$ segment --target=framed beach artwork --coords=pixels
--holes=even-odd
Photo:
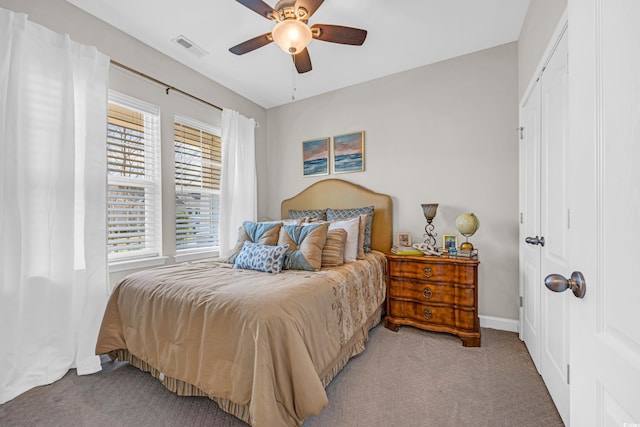
[[[364,131],[357,132],[333,137],[333,173],[338,173],[357,172],[364,171]]]
[[[329,137],[302,142],[303,160],[303,176],[307,176],[328,175],[329,171]]]

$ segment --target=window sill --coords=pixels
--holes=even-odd
[[[206,258],[214,258],[219,256],[219,251],[215,250],[216,251],[204,251],[185,253],[178,254],[174,255],[174,261],[177,263],[192,261],[198,260]]]
[[[139,259],[122,261],[116,261],[109,263],[109,271],[110,273],[143,268],[146,268],[163,265],[165,264],[168,257],[164,256],[158,256],[154,257],[144,258]]]

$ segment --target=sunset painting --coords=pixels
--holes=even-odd
[[[303,142],[303,176],[326,175],[329,173],[329,138],[322,138]]]
[[[333,138],[334,162],[333,173],[339,173],[364,171],[364,131],[332,137]]]

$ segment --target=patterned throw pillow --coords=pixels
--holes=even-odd
[[[286,252],[289,248],[289,244],[274,246],[269,246],[245,241],[241,250],[235,258],[235,263],[234,268],[239,269],[248,269],[276,274],[281,272]]]
[[[302,225],[306,219],[303,217],[300,218],[294,218],[284,219],[280,221],[284,224],[282,225]]]
[[[328,230],[326,241],[322,253],[322,267],[336,267],[344,264],[344,259],[345,245],[347,238],[347,231],[343,229]]]
[[[364,248],[364,252],[371,252],[371,239],[372,223],[374,212],[374,206],[368,206],[368,207],[345,209],[332,209],[330,208],[326,210],[327,220],[332,221],[349,219],[364,214],[368,215],[365,227]]]
[[[278,242],[279,245],[289,244],[290,248],[285,257],[283,269],[316,271],[321,268],[322,256],[322,252],[325,244],[329,223],[315,223],[303,226],[289,225],[282,226]]]
[[[279,221],[267,222],[263,222],[245,221],[238,231],[238,236],[236,244],[231,251],[227,262],[233,264],[238,253],[242,250],[244,242],[249,241],[249,242],[272,246],[277,244],[280,230],[283,223]]]
[[[310,218],[322,220],[327,220],[326,209],[318,209],[314,210],[288,210],[288,219],[306,218]]]

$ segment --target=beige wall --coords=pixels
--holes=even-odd
[[[518,90],[519,100],[523,96],[528,86],[534,75],[545,50],[556,28],[559,21],[567,6],[567,0],[530,0],[529,7],[521,31],[518,43]]]
[[[256,154],[259,159],[266,157],[266,111],[261,107],[170,58],[63,0],[0,0],[0,7],[29,14],[29,19],[59,33],[68,33],[72,39],[78,42],[95,46],[114,60],[224,108],[231,108],[248,117],[255,118],[260,125],[256,130]],[[175,192],[173,184],[173,116],[178,113],[219,127],[221,119],[221,111],[174,92],[165,93],[165,88],[117,67],[111,66],[109,88],[159,106],[161,111],[163,206],[163,255],[168,256],[167,263],[173,262],[172,257],[175,253]],[[257,165],[260,203],[264,204],[267,191],[265,186],[267,163],[262,162]],[[110,280],[112,285],[130,271],[111,273]]]
[[[517,240],[517,142],[516,138],[518,89],[518,56],[516,42],[373,81],[266,111],[258,106],[62,0],[0,0],[0,7],[29,14],[31,19],[82,43],[93,45],[114,59],[218,105],[234,109],[260,122],[256,137],[259,195],[258,216],[278,217],[280,200],[295,194],[319,178],[302,178],[301,140],[364,130],[366,141],[365,154],[366,172],[337,176],[393,196],[394,205],[394,231],[409,231],[415,241],[421,241],[425,223],[419,204],[427,202],[441,203],[434,223],[438,234],[455,233],[454,221],[459,213],[473,211],[480,217],[481,228],[471,240],[480,251],[480,311],[482,315],[511,319],[518,319]],[[166,95],[163,88],[114,67],[110,75],[110,86],[117,90],[159,105],[163,115],[163,196],[164,200],[163,241],[166,255],[173,255],[173,178],[171,125],[174,112],[216,125],[220,122],[220,112],[177,94]],[[112,284],[128,272],[111,274]]]
[[[453,222],[460,213],[473,212],[480,218],[481,228],[471,240],[481,253],[479,314],[518,320],[518,222],[518,150],[516,130],[518,122],[517,46],[516,42],[390,76],[268,110],[269,171],[268,176],[270,190],[265,215],[275,218],[279,216],[279,202],[297,193],[320,178],[302,178],[301,141],[356,131],[365,130],[365,172],[330,176],[348,180],[394,197],[394,232],[409,231],[414,241],[422,241],[425,222],[420,203],[436,202],[440,204],[434,223],[438,233],[457,233]]]

